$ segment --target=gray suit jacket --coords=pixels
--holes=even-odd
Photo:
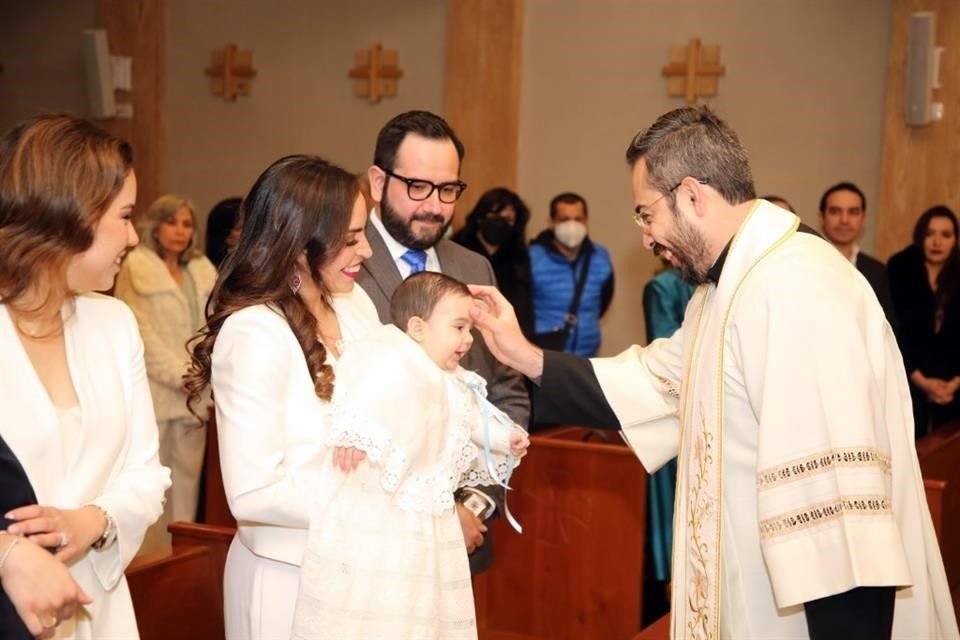
[[[530,415],[530,401],[523,378],[520,374],[498,362],[488,350],[479,333],[474,331],[474,345],[461,362],[463,368],[475,371],[487,381],[489,401],[506,413],[518,424],[527,429]],[[376,227],[368,221],[365,233],[372,250],[372,257],[364,261],[357,281],[373,301],[381,322],[390,323],[389,301],[395,289],[402,281],[400,273],[385,243]],[[434,246],[442,272],[463,282],[470,284],[496,285],[493,270],[486,258],[446,239],[443,239]],[[485,537],[485,545],[470,555],[471,573],[476,574],[488,568],[492,562],[492,543],[488,532]],[[490,494],[497,498],[502,497],[491,490]]]

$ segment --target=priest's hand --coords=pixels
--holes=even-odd
[[[470,291],[478,301],[471,311],[471,315],[487,346],[496,359],[530,378],[539,378],[543,373],[543,352],[524,338],[512,306],[496,288],[491,286],[469,285]]]
[[[0,552],[8,552],[0,570],[0,581],[3,589],[31,634],[38,638],[52,638],[60,622],[73,617],[77,605],[91,604],[92,600],[75,581],[66,566],[59,560],[29,540],[16,538],[8,534],[0,534]],[[16,544],[12,549],[9,544]]]
[[[472,553],[478,548],[484,544],[483,533],[487,532],[487,527],[483,523],[476,515],[461,503],[455,504],[457,514],[460,521],[466,547],[468,554]]]

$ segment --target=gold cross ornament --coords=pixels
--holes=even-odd
[[[238,95],[246,96],[250,95],[252,80],[256,75],[256,71],[252,65],[252,50],[239,50],[236,44],[228,44],[223,49],[212,51],[211,56],[211,64],[204,72],[210,79],[211,90],[214,94],[221,96],[228,101],[235,101]]]
[[[688,103],[696,103],[698,97],[705,96],[709,97],[717,94],[718,77],[725,74],[725,67],[719,64],[720,50],[718,45],[702,46],[699,37],[689,41],[687,47],[672,47],[670,55],[670,64],[662,68],[662,75],[668,78],[668,95],[672,97],[685,97]]]
[[[384,50],[381,44],[377,43],[364,50],[360,50],[355,53],[355,67],[349,71],[348,76],[354,80],[354,96],[359,97],[367,97],[371,103],[378,103],[382,97],[393,97],[397,95],[398,87],[398,80],[403,77],[403,72],[398,65],[398,53],[394,50]]]

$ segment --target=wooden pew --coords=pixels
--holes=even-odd
[[[220,640],[224,638],[224,627],[222,597],[222,565],[217,578],[217,560],[209,547],[196,546],[147,554],[136,557],[127,569],[126,573],[141,640]]]
[[[562,427],[532,436],[531,449],[511,480],[510,508],[525,529],[519,536],[500,518],[492,523],[495,566],[474,580],[480,640],[631,638],[640,630],[644,552],[647,474],[617,432],[605,432],[611,443],[597,442],[597,433],[575,427]]]
[[[671,618],[669,614],[660,618],[651,625],[645,628],[638,634],[632,640],[669,640],[670,636],[670,622]]]
[[[174,552],[184,552],[190,549],[201,548],[207,550],[211,560],[211,574],[216,587],[219,612],[222,619],[223,599],[223,577],[226,558],[229,547],[236,531],[234,527],[223,527],[212,525],[179,522],[171,524],[168,528],[172,535],[172,543]]]
[[[938,539],[950,589],[955,592],[960,588],[960,421],[944,426],[918,440],[916,446],[930,512]]]
[[[204,487],[203,517],[202,522],[206,524],[236,528],[236,522],[229,509],[223,485],[218,443],[216,422],[214,410],[211,406],[207,423],[206,451],[205,456],[202,482]]]

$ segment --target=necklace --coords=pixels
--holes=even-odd
[[[56,323],[56,327],[48,331],[43,331],[37,326],[29,326],[15,319],[14,325],[17,332],[31,339],[43,339],[53,337],[61,334],[63,330],[63,325],[62,320]]]

